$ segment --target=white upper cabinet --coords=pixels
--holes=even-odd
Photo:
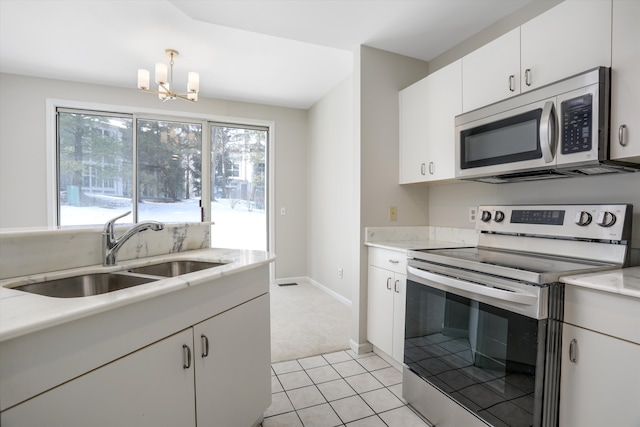
[[[525,92],[599,66],[611,66],[611,19],[612,7],[611,0],[565,0],[565,1],[521,26],[521,91]]]
[[[640,164],[640,40],[640,1],[633,1],[621,0],[613,2],[612,65],[611,90],[612,91],[611,114],[610,155],[612,159],[623,160]]]
[[[399,180],[401,184],[420,182],[426,180],[427,141],[424,129],[427,118],[427,78],[425,78],[399,92],[399,123],[400,133],[399,137],[400,175]]]
[[[467,112],[515,95],[520,94],[520,28],[518,27],[467,55],[462,59],[463,79],[463,111]]]
[[[454,118],[462,112],[462,59],[451,64],[431,74],[422,80],[400,92],[400,184],[446,180],[454,178],[455,170],[454,166],[455,158],[454,146],[455,142]]]

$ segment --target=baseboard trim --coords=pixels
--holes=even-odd
[[[356,342],[352,339],[349,340],[349,348],[357,354],[361,354],[368,353],[373,351],[373,347],[371,343],[368,342],[360,344]]]
[[[346,298],[316,281],[310,278],[305,276],[306,277],[294,277],[288,278],[276,279],[275,284],[297,282],[301,282],[308,283],[318,288],[332,297],[345,305],[350,308],[352,307],[352,302]]]

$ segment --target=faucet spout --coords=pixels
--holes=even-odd
[[[120,237],[116,239],[114,226],[116,221],[130,214],[131,210],[108,221],[105,225],[102,234],[103,240],[103,266],[111,266],[116,265],[116,261],[117,253],[124,243],[134,235],[145,230],[159,231],[164,229],[164,224],[157,221],[145,221],[135,224]]]

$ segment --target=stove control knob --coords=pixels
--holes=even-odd
[[[581,226],[585,226],[589,225],[592,221],[592,215],[589,213],[585,211],[581,211],[576,213],[574,221],[577,225]]]
[[[610,227],[615,224],[616,220],[616,216],[612,213],[608,211],[603,211],[598,214],[597,222],[598,224],[599,225],[603,227]]]
[[[495,211],[494,214],[494,221],[500,223],[498,222],[502,222],[504,220],[505,216],[504,212],[500,211]]]
[[[490,211],[482,211],[481,218],[482,221],[484,222],[488,222],[490,221],[492,216]]]

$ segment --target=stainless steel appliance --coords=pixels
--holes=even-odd
[[[499,183],[638,171],[638,165],[611,161],[609,157],[610,68],[600,67],[592,70],[488,106],[457,116],[455,120],[456,132],[456,178],[491,183]]]
[[[612,205],[562,205],[480,206],[476,227],[480,232],[478,246],[426,250],[413,250],[408,252],[403,391],[406,400],[436,426],[557,426],[564,288],[558,279],[564,275],[617,268],[627,264],[633,205],[616,204]]]

